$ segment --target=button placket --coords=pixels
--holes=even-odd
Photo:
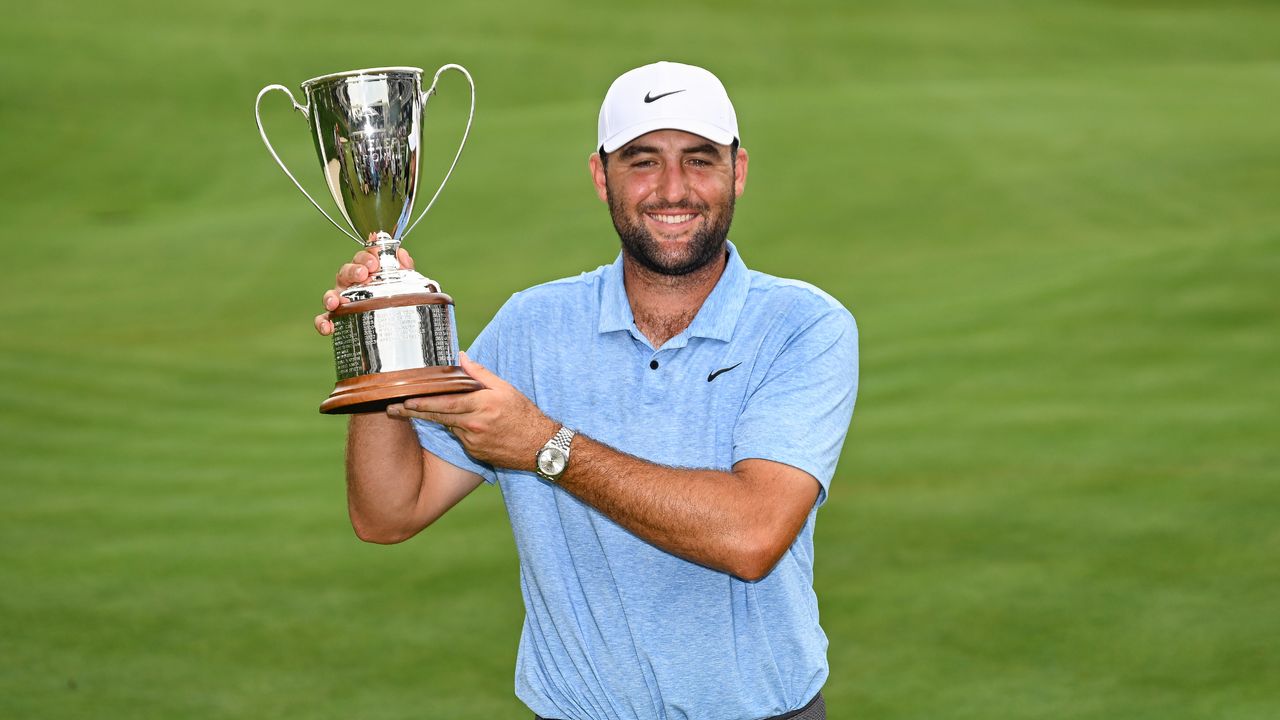
[[[647,413],[660,412],[660,408],[665,407],[666,390],[665,386],[669,379],[668,374],[663,369],[668,359],[661,351],[652,351],[648,358],[645,362],[644,360],[643,379],[640,390],[642,398],[642,403]]]

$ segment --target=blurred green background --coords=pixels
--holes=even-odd
[[[455,298],[465,345],[512,291],[611,261],[618,244],[585,170],[601,96],[620,71],[663,57],[709,66],[735,98],[752,172],[732,236],[753,268],[815,282],[853,309],[862,330],[862,387],[851,435],[817,530],[817,585],[833,670],[826,691],[835,718],[1278,718],[1280,707],[1280,7],[1274,2],[690,2],[678,4],[221,2],[198,5],[51,0],[8,12],[0,33],[4,294],[0,313],[0,718],[527,718],[510,689],[521,613],[513,545],[497,490],[480,490],[416,540],[390,548],[359,544],[347,525],[341,467],[344,421],[315,413],[332,384],[331,348],[310,326],[335,269],[356,249],[307,205],[262,148],[251,114],[258,88],[364,66],[466,64],[479,86],[477,126],[452,182],[406,245]],[[425,188],[439,179],[465,119],[465,83],[447,75],[426,119]],[[321,184],[303,121],[272,94],[263,113],[277,147],[314,192]]]

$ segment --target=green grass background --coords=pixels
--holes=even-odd
[[[341,464],[344,421],[315,413],[332,382],[330,347],[310,326],[332,272],[354,249],[292,189],[258,141],[251,108],[258,88],[358,66],[463,63],[480,89],[473,141],[436,208],[406,243],[455,297],[466,343],[513,290],[610,261],[617,241],[585,174],[600,97],[621,70],[662,57],[712,66],[732,91],[753,163],[732,236],[754,268],[816,282],[853,309],[862,330],[862,386],[852,431],[817,532],[817,588],[830,641],[832,718],[1280,718],[1280,5],[1268,2],[691,2],[678,4],[226,2],[196,5],[53,0],[10,9],[0,30],[0,229],[5,271],[0,348],[0,718],[527,718],[510,687],[521,614],[513,544],[497,491],[479,491],[415,541],[389,548],[359,544],[346,523]],[[440,176],[465,116],[465,84],[447,76],[428,114],[424,187]],[[276,145],[313,190],[320,176],[301,119],[275,94],[264,111]]]

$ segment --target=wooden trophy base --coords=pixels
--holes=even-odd
[[[388,405],[410,397],[476,391],[484,387],[457,366],[437,366],[424,368],[363,375],[339,381],[331,394],[320,406],[320,412],[326,414],[350,414],[382,411]]]

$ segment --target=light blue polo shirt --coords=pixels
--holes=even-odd
[[[622,259],[582,275],[541,285],[513,295],[473,344],[470,355],[526,394],[550,417],[626,453],[666,466],[728,470],[741,459],[764,458],[803,469],[821,484],[820,496],[797,539],[768,576],[753,583],[686,561],[650,545],[558,487],[531,473],[494,468],[467,456],[455,438],[433,423],[415,421],[423,448],[500,486],[514,532],[526,613],[516,666],[515,693],[539,716],[569,720],[739,720],[768,717],[800,708],[820,690],[827,676],[826,646],[813,587],[813,534],[817,508],[824,501],[853,412],[858,375],[856,322],[835,299],[810,285],[748,270],[731,243],[727,268],[689,327],[655,350],[635,325],[623,284]]]

